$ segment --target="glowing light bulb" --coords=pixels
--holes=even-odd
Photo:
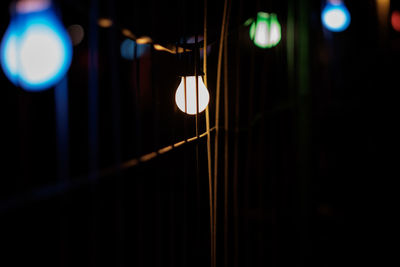
[[[342,1],[338,0],[330,0],[324,8],[321,15],[322,22],[325,28],[331,31],[336,32],[340,32],[346,30],[350,24],[351,18],[350,14],[348,10]]]
[[[400,32],[400,11],[394,10],[396,11],[393,11],[391,18],[391,23],[394,30]]]
[[[84,38],[85,35],[84,30],[82,26],[77,24],[75,24],[70,26],[69,26],[67,30],[69,34],[71,41],[74,46],[76,46],[80,44]]]
[[[135,57],[135,52],[136,54],[136,58],[140,58],[150,51],[150,45],[146,44],[138,44],[133,41],[133,40],[126,38],[121,44],[120,49],[121,55],[124,59],[129,60],[133,60]]]
[[[34,1],[22,1],[17,3],[15,14],[12,17],[10,24],[3,37],[0,49],[1,60],[0,60],[3,71],[12,83],[23,88],[28,91],[40,91],[48,88],[59,82],[64,76],[68,70],[72,59],[72,47],[69,35],[55,14],[48,0],[36,0]]]
[[[250,38],[254,41],[255,45],[261,48],[270,48],[276,46],[280,42],[281,38],[281,26],[277,18],[277,15],[273,13],[269,14],[265,12],[258,12],[256,21],[253,22],[250,27]]]
[[[100,18],[98,21],[98,25],[103,28],[109,28],[113,25],[113,21],[111,19],[107,18]]]
[[[205,110],[209,102],[209,93],[206,87],[203,82],[202,78],[198,76],[198,91],[199,99],[198,103],[199,107],[199,111],[197,112],[197,107],[196,84],[196,76],[186,76],[186,97],[185,96],[185,87],[184,83],[185,78],[183,77],[181,78],[181,82],[176,92],[175,96],[175,100],[177,105],[180,110],[188,114],[193,115],[201,112]],[[187,99],[185,103],[185,98]]]

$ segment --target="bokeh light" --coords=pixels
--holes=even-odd
[[[113,25],[113,21],[111,19],[107,18],[100,18],[98,21],[98,25],[103,28],[108,28],[112,26]]]
[[[329,2],[325,7],[322,12],[321,16],[322,22],[325,28],[331,31],[336,32],[340,32],[346,30],[350,24],[351,18],[350,14],[348,10],[344,4],[340,1],[336,1],[338,2]]]
[[[138,44],[149,44],[153,42],[151,38],[148,36],[142,36],[138,38],[137,37],[136,42]]]
[[[391,21],[391,22],[393,29],[399,32],[400,32],[400,11],[395,10],[395,11],[392,12]]]
[[[59,82],[64,76],[68,70],[72,59],[72,48],[70,39],[68,34],[50,6],[46,5],[32,5],[28,2],[30,4],[26,7],[20,4],[12,18],[10,24],[3,37],[0,50],[1,58],[1,65],[4,72],[8,78],[14,85],[19,86],[29,91],[40,91],[48,88]]]
[[[127,37],[132,39],[136,39],[136,36],[128,29],[124,28],[123,30],[122,28],[122,34]]]
[[[75,24],[70,26],[69,26],[67,30],[71,39],[72,44],[75,46],[81,43],[84,37],[84,30],[82,26],[77,24]]]
[[[250,39],[253,40],[255,45],[261,48],[270,48],[276,46],[280,42],[281,38],[281,27],[276,14],[272,13],[271,14],[264,12],[258,12],[256,21],[253,21],[250,27]]]
[[[146,44],[138,44],[134,41],[130,39],[125,39],[121,44],[120,48],[121,56],[125,59],[129,60],[133,60],[135,57],[135,48],[137,53],[136,58],[140,58],[150,50],[150,45]]]

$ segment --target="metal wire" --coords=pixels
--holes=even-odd
[[[197,136],[191,137],[149,153],[143,155],[123,162],[120,164],[87,174],[73,177],[71,180],[61,181],[55,184],[42,187],[29,192],[20,194],[2,202],[0,205],[0,213],[16,207],[23,206],[30,203],[32,201],[36,201],[52,197],[80,187],[86,184],[91,184],[94,182],[90,179],[86,179],[84,178],[96,176],[97,180],[110,176],[116,172],[120,172],[139,165],[139,164],[147,162],[159,156],[167,153],[177,148],[200,139],[206,136],[211,132],[215,130],[213,126],[208,133],[207,131]]]
[[[225,0],[224,7],[219,46],[219,50],[217,68],[216,94],[216,101],[215,122],[216,128],[214,148],[214,183],[213,188],[214,192],[213,201],[214,202],[213,209],[214,214],[213,217],[214,226],[213,227],[213,239],[214,243],[213,246],[214,250],[213,257],[213,267],[216,267],[217,261],[217,203],[218,181],[218,165],[219,135],[219,123],[220,101],[220,91],[221,71],[224,40],[226,37],[225,30],[226,32],[226,26],[228,19],[228,3],[230,4],[231,1]]]

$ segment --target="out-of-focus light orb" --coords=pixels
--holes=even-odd
[[[84,37],[84,30],[82,26],[77,24],[76,24],[69,26],[67,30],[69,34],[71,41],[74,46],[76,46],[81,43]]]
[[[121,56],[125,59],[129,60],[133,60],[134,56],[135,43],[134,41],[129,39],[125,39],[122,43],[120,48],[121,52]]]
[[[19,52],[19,74],[30,84],[39,84],[48,80],[57,75],[58,71],[62,66],[64,58],[63,57],[63,45],[58,36],[51,28],[44,25],[37,25],[31,27],[29,31],[28,30],[23,38],[23,42],[20,43]]]
[[[176,53],[176,51],[173,51],[169,49],[168,48],[163,46],[159,44],[154,44],[153,46],[155,50],[160,51],[165,51],[171,53]]]
[[[0,60],[3,71],[12,83],[23,88],[28,91],[40,91],[48,88],[59,82],[64,76],[68,70],[72,59],[72,46],[67,32],[55,14],[48,1],[40,0],[33,1],[24,1],[18,2],[14,15],[12,16],[10,24],[3,37],[0,49],[1,60]],[[26,2],[26,6],[22,4]]]
[[[101,18],[99,19],[98,20],[98,25],[103,28],[109,28],[113,25],[113,21],[111,19],[107,18]]]
[[[50,4],[51,0],[20,0],[16,2],[16,8],[17,12],[22,13],[28,13],[33,12],[44,9],[50,7],[51,3]]]
[[[400,32],[400,11],[395,10],[395,11],[392,12],[391,18],[391,22],[393,29],[399,32]]]
[[[146,44],[138,44],[134,41],[130,39],[125,39],[121,44],[120,48],[121,56],[125,59],[129,60],[133,60],[135,57],[135,51],[136,53],[136,58],[140,58],[146,53],[150,50],[150,45]]]
[[[15,22],[11,22],[5,34],[4,34],[0,49],[1,59],[1,65],[4,72],[8,79],[16,86],[18,82],[18,58],[17,54],[18,54],[17,50],[18,44],[19,39],[17,33],[17,28]]]
[[[194,115],[201,112],[205,110],[209,102],[209,93],[205,85],[201,76],[198,76],[198,91],[199,99],[198,103],[199,107],[199,111],[197,112],[197,105],[196,82],[196,76],[186,76],[186,98],[185,95],[185,78],[183,77],[181,78],[181,82],[176,92],[175,96],[175,100],[178,107],[181,111],[186,113],[190,115]]]
[[[255,45],[261,48],[270,48],[276,46],[280,42],[281,38],[281,26],[277,18],[277,15],[273,13],[270,14],[265,12],[258,12],[256,21],[253,21],[250,27],[250,37],[253,41]]]
[[[136,39],[136,36],[128,29],[124,28],[123,30],[122,28],[122,34],[127,37],[132,39]]]
[[[148,36],[142,36],[138,38],[137,37],[136,42],[138,44],[149,44],[153,42],[151,38]]]
[[[331,31],[336,32],[340,32],[346,30],[350,24],[351,18],[350,14],[348,10],[344,4],[340,1],[328,1],[327,5],[324,8],[321,15],[322,22],[325,28]]]
[[[158,51],[164,51],[173,54],[182,53],[192,51],[188,49],[183,47],[170,44],[165,45],[164,43],[163,45],[157,44],[153,44],[154,49]]]

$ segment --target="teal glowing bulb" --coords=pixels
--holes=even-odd
[[[28,91],[41,91],[55,85],[64,77],[68,70],[72,59],[72,45],[67,32],[53,10],[49,0],[35,0],[33,1],[22,1],[17,3],[16,8],[9,25],[3,37],[0,48],[1,62],[2,69],[8,78],[14,85],[19,86]]]
[[[350,24],[351,18],[350,14],[347,8],[341,0],[329,0],[327,4],[324,8],[321,15],[322,22],[325,28],[333,32],[341,32],[347,29]]]

